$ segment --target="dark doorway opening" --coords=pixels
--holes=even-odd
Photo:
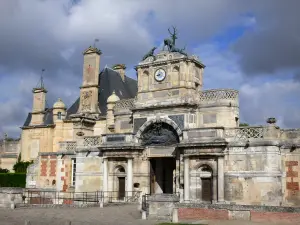
[[[118,191],[118,196],[120,200],[125,198],[125,177],[118,177],[119,188]]]
[[[150,167],[151,165],[150,174],[150,194],[166,193],[170,194],[174,192],[174,180],[173,171],[175,171],[176,167],[176,162],[175,158],[169,158],[165,157],[167,158],[154,158],[150,159]]]
[[[202,188],[202,201],[206,202],[210,202],[211,204],[212,200],[212,182],[211,178],[201,178]]]

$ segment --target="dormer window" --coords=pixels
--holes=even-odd
[[[58,120],[61,120],[62,118],[62,113],[60,112],[58,112],[57,117]]]

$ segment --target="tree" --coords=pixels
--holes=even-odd
[[[239,126],[241,127],[245,127],[250,125],[247,123],[240,123]]]
[[[0,168],[0,173],[9,173],[9,170],[8,169],[4,169]]]
[[[33,164],[33,161],[19,161],[19,158],[18,160],[14,166],[13,167],[13,171],[14,169],[15,173],[26,173],[27,171],[27,167],[32,164]]]

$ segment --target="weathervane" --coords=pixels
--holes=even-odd
[[[96,42],[99,42],[99,39],[96,38],[94,41],[94,43],[93,47],[96,48]]]

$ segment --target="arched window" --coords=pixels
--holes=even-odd
[[[58,112],[57,117],[58,120],[61,120],[62,118],[62,113],[60,112]]]

